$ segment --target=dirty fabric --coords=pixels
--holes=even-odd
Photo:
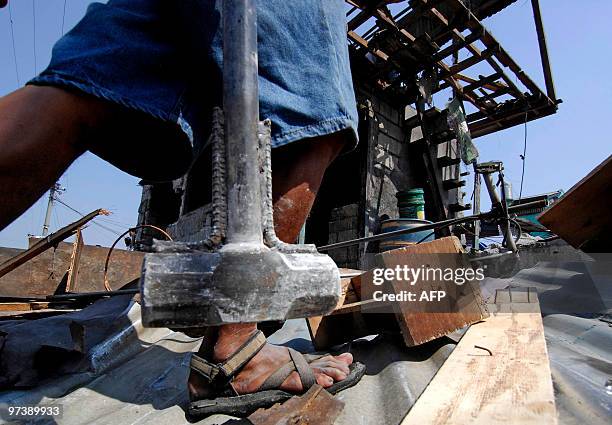
[[[127,314],[132,303],[132,296],[126,295],[99,301],[87,308],[76,312],[29,321],[10,321],[0,322],[1,339],[0,364],[0,388],[15,387],[29,387],[37,385],[43,379],[69,373],[93,369],[91,355],[98,344],[105,343],[110,336],[129,328],[132,324]]]
[[[472,140],[465,115],[462,102],[459,98],[455,97],[447,105],[448,112],[447,121],[450,128],[454,130],[460,147],[460,155],[463,162],[467,165],[477,160],[479,153]]]

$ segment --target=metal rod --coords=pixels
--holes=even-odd
[[[542,200],[533,201],[525,203],[514,205],[508,207],[508,212],[510,213],[521,210],[531,208],[536,208],[547,207],[548,205],[546,200],[542,198]]]
[[[262,243],[262,225],[260,183],[258,164],[257,126],[259,118],[257,39],[255,0],[224,0],[223,5],[223,56],[223,87],[224,91],[223,104],[225,123],[226,157],[226,177],[228,212],[227,243]]]
[[[473,214],[480,214],[480,206],[481,184],[480,175],[477,171],[476,162],[473,163],[474,175],[474,191],[473,210]],[[473,250],[479,250],[480,242],[480,233],[481,227],[479,221],[474,223],[474,235]]]
[[[89,298],[99,298],[111,296],[126,295],[131,295],[139,293],[140,291],[137,287],[132,289],[123,289],[112,291],[99,291],[67,294],[51,295],[47,296],[45,300],[53,301],[58,300],[73,300]]]
[[[539,47],[541,58],[547,93],[547,95],[553,102],[557,100],[556,97],[554,82],[549,57],[545,32],[539,2],[539,0],[531,0],[535,25],[538,38]]]
[[[501,211],[507,211],[507,206],[503,205],[497,192],[494,184],[492,178],[491,173],[481,173],[485,182],[494,209],[497,205]],[[514,252],[518,252],[512,235],[509,220],[505,220],[500,226],[505,239],[506,246]]]
[[[362,243],[382,240],[391,238],[395,236],[419,232],[429,230],[433,230],[476,220],[479,220],[491,217],[491,213],[481,213],[481,214],[445,220],[434,223],[407,229],[402,229],[394,231],[366,237],[336,243],[323,246],[318,248],[319,251],[326,251],[355,245]]]
[[[481,213],[459,218],[455,218],[409,229],[403,229],[376,235],[340,242],[323,246],[316,248],[320,251],[329,251],[335,249],[351,246],[363,243],[382,240],[394,237],[394,236],[413,233],[428,230],[432,230],[450,225],[455,225],[467,222],[492,218],[496,215],[492,212]],[[521,207],[534,206],[541,206],[544,201],[533,201],[519,206]],[[508,208],[509,213],[519,208],[518,206]]]

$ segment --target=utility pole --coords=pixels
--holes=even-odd
[[[49,194],[48,203],[46,212],[45,219],[42,230],[42,236],[44,237],[48,235],[49,227],[51,216],[52,211],[55,199],[55,193],[59,194],[63,191],[65,191],[57,181],[51,188]]]

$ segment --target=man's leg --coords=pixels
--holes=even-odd
[[[340,134],[327,136],[298,142],[273,151],[273,194],[275,227],[278,237],[285,242],[294,243],[309,213],[321,184],[325,170],[341,151],[346,138]],[[267,344],[245,367],[232,384],[239,394],[252,393],[279,367],[288,362],[290,358],[286,348]],[[257,324],[222,325],[218,328],[209,328],[199,352],[204,357],[217,362],[223,361],[236,351],[257,329]],[[346,353],[339,356],[328,356],[311,363],[318,383],[324,387],[329,387],[336,381],[344,380],[350,372],[348,367],[352,362],[352,354]],[[191,372],[188,383],[191,397],[197,399],[209,397],[205,382],[197,373]],[[296,392],[303,390],[298,374],[295,372],[279,387],[284,390]]]
[[[20,215],[51,187],[73,161],[86,151],[84,140],[88,131],[107,115],[108,103],[89,96],[79,95],[53,87],[26,86],[0,99],[0,197],[2,204],[0,211],[0,230]]]
[[[163,121],[141,112],[89,95],[50,86],[37,86],[29,85],[0,99],[0,198],[2,202],[0,210],[0,231],[21,214],[52,186],[72,162],[88,149],[120,168],[136,176],[153,180],[166,180],[178,177],[185,172],[191,160],[191,148],[188,144],[186,137],[175,122]]]
[[[0,196],[3,202],[0,212],[0,229],[7,225],[36,201],[61,175],[73,161],[85,152],[88,144],[101,126],[112,125],[117,115],[127,113],[115,105],[90,96],[77,94],[53,87],[28,86],[0,99]],[[332,135],[289,145],[273,151],[273,191],[276,232],[281,240],[294,243],[311,208],[326,169],[343,147],[344,136]],[[235,379],[235,387],[241,393],[253,392],[276,368],[289,361],[288,349],[267,344]],[[201,353],[216,361],[221,361],[230,356],[256,329],[256,324],[241,324],[210,328],[206,341],[202,346]],[[326,387],[346,378],[352,358],[349,353],[334,357],[328,356],[311,363],[319,384]],[[204,386],[198,375],[192,375],[189,382],[192,395],[199,397],[206,396],[201,391]],[[302,384],[295,372],[280,387],[286,390],[299,391]]]

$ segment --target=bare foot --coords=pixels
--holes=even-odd
[[[242,370],[234,379],[231,384],[238,394],[246,394],[255,392],[272,373],[291,360],[287,348],[266,344],[259,352]],[[349,373],[349,366],[353,361],[353,357],[349,352],[336,356],[325,356],[310,363],[318,384],[325,388],[330,387],[333,383],[346,379]],[[227,325],[219,328],[219,334],[212,355],[213,363],[222,362],[232,355],[253,333],[257,331],[256,325]],[[196,372],[191,371],[188,382],[190,398],[194,400],[210,397],[207,381]],[[304,390],[298,373],[294,372],[281,384],[280,389],[294,393],[299,393]],[[205,352],[205,341],[200,351]]]

